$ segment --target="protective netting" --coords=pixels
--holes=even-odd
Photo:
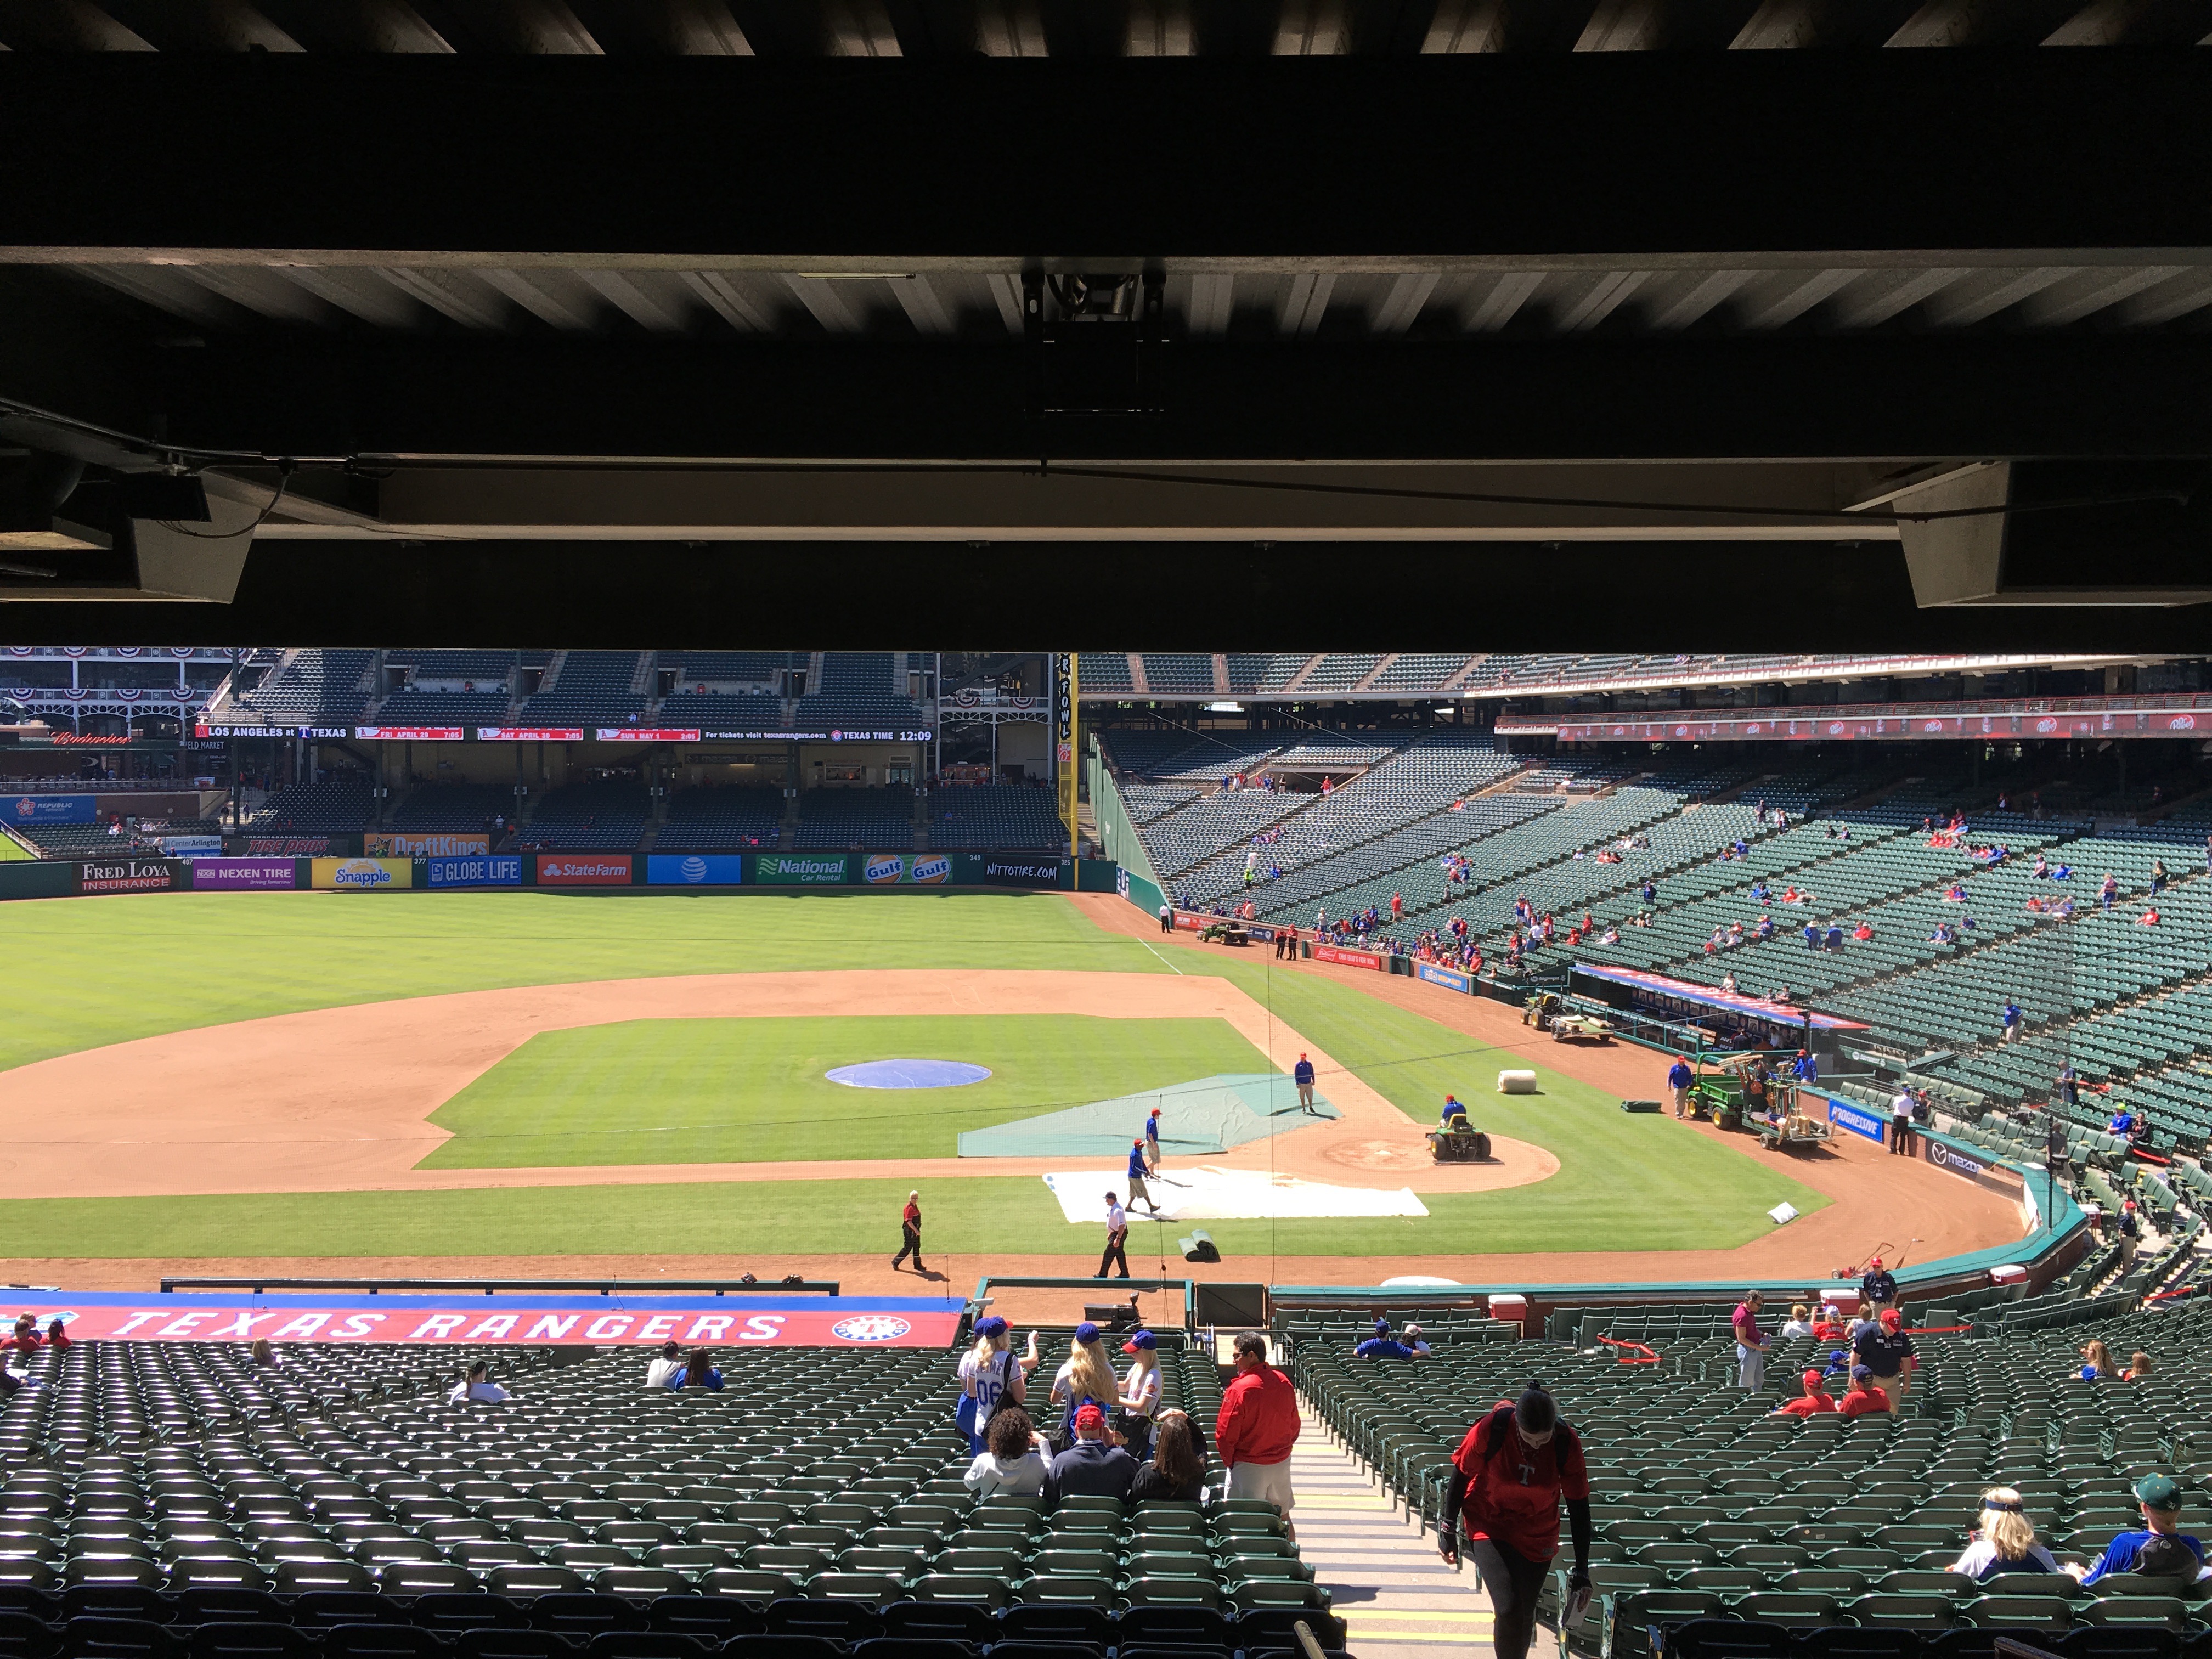
[[[1025,1157],[1076,1155],[1124,1159],[1154,1107],[1159,1108],[1162,1156],[1171,1158],[1224,1152],[1233,1147],[1320,1119],[1334,1120],[1341,1115],[1316,1091],[1310,1115],[1300,1104],[1296,1085],[1286,1074],[1222,1074],[963,1133],[958,1137],[958,1154],[964,1158]]]

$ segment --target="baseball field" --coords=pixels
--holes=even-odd
[[[2018,1233],[2010,1214],[1935,1171],[1853,1146],[1798,1163],[1670,1117],[1623,1113],[1622,1097],[1660,1093],[1661,1058],[1634,1048],[1571,1051],[1534,1041],[1508,1008],[1410,981],[1158,937],[1150,919],[1109,895],[947,893],[577,895],[295,893],[129,896],[7,905],[14,1015],[0,1030],[0,1134],[10,1193],[0,1204],[10,1274],[136,1285],[170,1266],[337,1273],[343,1262],[438,1267],[508,1258],[544,1271],[807,1271],[882,1280],[907,1190],[922,1188],[931,1255],[1022,1271],[1091,1271],[1101,1228],[1070,1221],[1042,1177],[1085,1158],[958,1158],[959,1133],[1223,1074],[1279,1073],[1310,1052],[1338,1119],[1297,1121],[1200,1163],[1287,1181],[1414,1191],[1427,1214],[1209,1221],[1235,1277],[1366,1284],[1405,1270],[1473,1279],[1502,1261],[1554,1281],[1678,1264],[1686,1277],[1808,1267],[1890,1224],[1966,1249]],[[1494,1166],[1430,1166],[1421,1136],[1451,1090],[1499,1144]],[[830,1070],[890,1059],[960,1061],[990,1075],[963,1088],[853,1089],[828,1079]],[[1495,1073],[1533,1064],[1540,1093],[1498,1097]],[[1139,1227],[1133,1255],[1172,1255],[1172,1229]],[[1766,1212],[1786,1201],[1803,1219],[1779,1229]]]

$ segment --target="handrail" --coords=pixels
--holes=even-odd
[[[1102,1280],[1097,1278],[983,1274],[979,1279],[967,1313],[970,1320],[980,1316],[989,1301],[992,1287],[1104,1290],[1110,1287],[1117,1291],[1139,1291],[1181,1289],[1184,1295],[1184,1330],[1196,1329],[1195,1281],[1188,1279],[1136,1278]]]
[[[1636,1357],[1625,1352],[1615,1355],[1618,1363],[1627,1364],[1659,1364],[1661,1358],[1656,1350],[1643,1343],[1601,1336],[1598,1340],[1601,1344],[1620,1349],[1634,1349],[1639,1352]]]
[[[281,1291],[364,1291],[372,1296],[384,1291],[480,1291],[488,1297],[501,1291],[588,1291],[605,1295],[666,1291],[711,1291],[714,1295],[793,1292],[840,1296],[839,1281],[799,1281],[559,1279],[345,1278],[260,1278],[163,1276],[159,1284],[163,1295],[181,1290],[247,1291],[258,1295],[271,1288]]]

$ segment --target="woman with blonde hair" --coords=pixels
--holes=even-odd
[[[1097,1405],[1103,1412],[1112,1408],[1120,1401],[1120,1382],[1101,1340],[1099,1327],[1087,1320],[1078,1326],[1073,1333],[1069,1358],[1057,1370],[1051,1387],[1048,1403],[1056,1410],[1052,1437],[1055,1447],[1063,1448],[1073,1443],[1075,1413],[1085,1401]]]
[[[2083,1362],[2077,1374],[2084,1380],[2103,1380],[2115,1376],[2117,1370],[2107,1346],[2100,1339],[2091,1339],[2081,1346],[2079,1352]]]
[[[1951,1570],[1983,1583],[2001,1574],[2017,1572],[2056,1572],[2058,1567],[2046,1547],[2037,1540],[2033,1523],[2026,1514],[2021,1492],[2010,1487],[1994,1487],[1983,1492],[1974,1536]]]
[[[956,1412],[956,1423],[968,1436],[973,1457],[988,1454],[988,1426],[994,1413],[1005,1406],[1020,1406],[1025,1400],[1027,1373],[1041,1364],[1036,1332],[1030,1332],[1026,1354],[1017,1357],[1011,1350],[1011,1327],[1006,1319],[994,1314],[976,1322],[974,1347],[962,1359],[957,1372],[963,1393]]]

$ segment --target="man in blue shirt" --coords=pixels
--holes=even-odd
[[[2069,1563],[2065,1569],[2088,1586],[2112,1574],[2125,1573],[2171,1578],[2193,1584],[2204,1560],[2204,1548],[2198,1538],[2176,1531],[2182,1496],[2178,1482],[2170,1475],[2154,1473],[2143,1476],[2134,1486],[2145,1524],[2144,1529],[2120,1532],[2087,1570]]]
[[[1301,1109],[1310,1113],[1314,1109],[1315,1069],[1306,1054],[1302,1052],[1293,1069],[1292,1076],[1297,1088]]]
[[[1148,1171],[1157,1172],[1160,1164],[1160,1150],[1159,1121],[1161,1109],[1156,1107],[1152,1109],[1144,1126],[1144,1139]]]
[[[1375,1322],[1373,1336],[1356,1346],[1354,1352],[1355,1357],[1382,1359],[1413,1360],[1419,1357],[1420,1351],[1395,1339],[1392,1334],[1392,1328],[1387,1320],[1379,1319]]]
[[[1674,1114],[1679,1119],[1687,1116],[1686,1108],[1687,1092],[1694,1074],[1686,1061],[1678,1058],[1667,1073],[1667,1085],[1674,1097]]]
[[[1146,1173],[1145,1143],[1142,1138],[1133,1139],[1127,1165],[1127,1178],[1129,1187],[1129,1202],[1133,1204],[1140,1199],[1155,1215],[1158,1214],[1157,1204],[1150,1198],[1146,1183]]]
[[[2009,1042],[2019,1034],[2022,1018],[2021,1012],[2015,1001],[2008,999],[2002,1011],[2000,1042]]]
[[[1818,1080],[1817,1063],[1808,1049],[1801,1049],[1792,1065],[1791,1074],[1801,1082],[1809,1083]]]
[[[1896,1304],[1899,1288],[1894,1276],[1885,1269],[1882,1259],[1877,1256],[1869,1261],[1867,1272],[1862,1279],[1860,1286],[1862,1297],[1875,1311]]]
[[[1441,1127],[1448,1132],[1452,1128],[1455,1118],[1463,1121],[1467,1118],[1467,1109],[1463,1103],[1457,1102],[1454,1095],[1447,1093],[1441,1113]]]

